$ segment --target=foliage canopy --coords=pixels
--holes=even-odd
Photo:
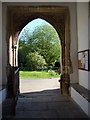
[[[36,60],[36,56],[39,57],[41,56],[40,60],[41,58],[44,59],[45,59],[45,61],[47,64],[48,65],[57,61],[59,62],[60,60],[60,40],[56,31],[51,25],[47,24],[46,24],[44,25],[43,25],[35,27],[34,31],[32,32],[31,32],[27,29],[25,29],[22,35],[19,40],[19,63],[26,64],[26,66],[28,62],[29,66],[31,64],[30,60],[32,61],[31,55],[33,55],[33,59],[35,57]],[[34,63],[36,62],[34,61],[33,61]],[[44,60],[43,61],[44,64]],[[42,57],[43,55],[43,58]]]

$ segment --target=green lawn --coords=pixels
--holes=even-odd
[[[54,72],[49,71],[51,72],[41,71],[21,71],[19,72],[20,78],[21,79],[44,79],[55,78],[59,78],[60,76],[60,75]]]

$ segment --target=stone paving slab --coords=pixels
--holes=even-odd
[[[18,115],[13,118],[57,118],[57,112],[54,110],[42,110],[44,111],[40,110],[38,111],[36,110],[32,111],[34,110],[30,111],[26,111],[26,112],[21,111],[18,113],[16,114]]]
[[[81,118],[79,119],[83,118],[84,120],[88,118],[87,116],[77,104],[69,97],[64,96],[60,95],[59,89],[54,89],[56,90],[44,91],[43,90],[43,95],[42,95],[41,96],[39,91],[39,97],[35,92],[36,97],[31,97],[31,94],[28,94],[28,98],[26,93],[26,97],[24,93],[24,97],[21,97],[23,95],[20,95],[20,98],[19,98],[16,111],[16,116],[13,118],[22,118],[20,119],[27,118],[49,118],[47,119],[52,118],[67,118],[65,119],[70,118]],[[42,91],[41,93],[42,94]]]
[[[56,102],[61,101],[68,101],[70,100],[66,98],[68,97],[60,95],[60,89],[56,89],[54,90],[44,90],[40,92],[32,92],[34,93],[30,92],[32,93],[28,92],[30,93],[25,93],[21,94],[21,96],[29,98],[32,98],[32,102],[51,102],[58,101]]]

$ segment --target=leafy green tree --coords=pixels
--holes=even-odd
[[[41,54],[43,56],[47,63],[49,63],[49,64],[55,61],[55,60],[59,60],[60,56],[60,40],[56,31],[52,26],[48,25],[42,25],[44,26],[40,26],[36,27],[32,35],[32,37],[31,35],[28,41],[28,44],[33,44],[34,51],[35,50],[39,52],[39,54]],[[33,43],[30,42],[33,40]]]
[[[37,26],[34,30],[33,32],[30,32],[28,29],[24,30],[23,34],[20,39],[20,45],[19,52],[20,57],[19,61],[22,61],[20,62],[25,63],[26,59],[26,57],[29,53],[33,52],[32,53],[37,51],[39,54],[39,55],[43,56],[43,57],[45,60],[47,64],[48,67],[51,63],[52,63],[56,61],[58,61],[59,63],[60,59],[60,40],[56,31],[53,27],[47,24],[45,25]]]
[[[29,49],[27,45],[26,43],[25,45],[25,41],[19,40],[19,64],[22,64],[22,66],[26,65],[26,57],[28,53],[28,49]]]
[[[41,70],[45,68],[45,63],[46,65],[45,58],[44,60],[43,56],[39,55],[38,52],[34,52],[33,54],[32,52],[28,54],[26,58],[26,62],[28,70]]]

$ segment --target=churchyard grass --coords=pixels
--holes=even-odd
[[[52,71],[46,72],[48,71],[20,71],[19,74],[20,79],[46,79],[55,78],[59,78],[61,76],[57,73]]]

